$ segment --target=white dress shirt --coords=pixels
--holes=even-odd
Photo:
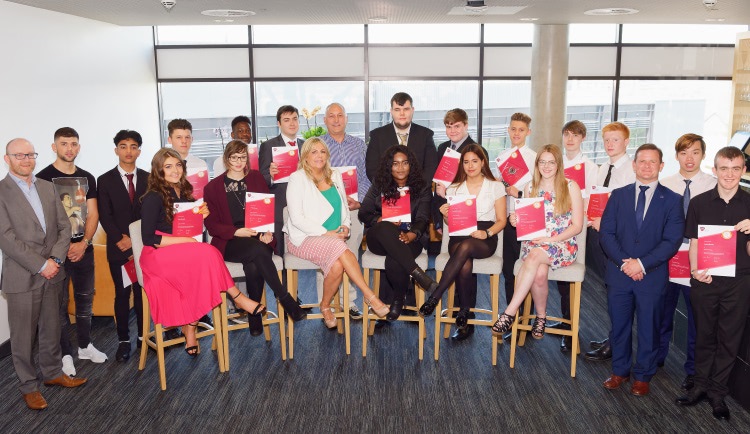
[[[608,187],[612,189],[619,188],[632,183],[635,182],[635,174],[632,165],[632,161],[626,153],[615,162]],[[610,161],[601,165],[598,170],[596,185],[599,186],[603,186],[609,169],[609,165],[612,164],[610,159]]]
[[[484,221],[497,222],[495,210],[495,201],[506,195],[505,188],[502,183],[498,181],[494,181],[484,178],[482,185],[476,199],[476,203],[477,221]],[[470,195],[466,182],[464,182],[459,185],[449,187],[446,192],[446,196],[455,195]]]
[[[698,195],[714,188],[717,183],[717,179],[704,172],[700,171],[690,179],[691,182],[689,187],[691,199]],[[686,184],[684,176],[680,172],[660,180],[660,183],[674,192],[682,196],[684,193]]]
[[[137,168],[132,172],[130,173],[126,171],[118,164],[117,168],[121,178],[127,191],[129,188],[129,184],[126,175],[132,173],[133,177],[133,182],[134,188],[136,184],[137,186]]]

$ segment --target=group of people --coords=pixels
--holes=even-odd
[[[688,303],[689,333],[684,389],[690,392],[677,403],[690,406],[709,398],[715,418],[729,418],[724,399],[750,301],[744,288],[750,278],[750,196],[737,186],[746,166],[743,153],[734,147],[717,152],[712,176],[699,170],[706,148],[701,136],[686,133],[674,145],[680,172],[659,182],[664,152],[652,143],[639,146],[632,161],[628,155],[629,129],[616,121],[601,130],[609,162],[598,168],[580,149],[587,133],[584,123],[574,120],[562,126],[561,145],[547,144],[535,152],[526,145],[532,118],[520,112],[512,115],[508,129],[509,142],[531,173],[531,181],[512,184],[493,174],[487,151],[468,135],[468,115],[461,108],[448,111],[443,119],[449,140],[435,147],[432,131],[412,122],[414,108],[411,96],[399,91],[390,99],[393,122],[371,131],[369,144],[346,133],[347,115],[340,103],[330,103],[325,112],[326,135],[298,140],[299,112],[294,106],[282,105],[276,114],[280,134],[257,147],[259,170],[250,169],[248,146],[252,141],[250,119],[240,115],[232,121],[232,140],[226,146],[214,178],[202,188],[194,188],[187,176],[207,172],[206,162],[190,154],[193,126],[182,118],[168,124],[170,148],[162,148],[153,156],[150,173],[135,167],[143,140],[137,132],[123,129],[113,138],[119,165],[97,178],[73,164],[80,150],[78,133],[70,127],[57,130],[52,147],[58,159],[34,176],[37,153],[26,139],[13,139],[5,148],[9,174],[0,184],[0,246],[4,258],[2,288],[8,299],[13,361],[28,408],[45,409],[32,360],[32,348],[38,331],[39,363],[45,384],[78,387],[87,380],[76,376],[67,329],[67,281],[73,280],[79,358],[102,364],[108,358],[90,342],[94,266],[92,238],[100,221],[107,235],[107,256],[116,294],[115,309],[119,343],[115,359],[124,362],[130,357],[129,300],[133,292],[140,346],[142,302],[138,283],[125,287],[121,267],[134,258],[128,225],[140,219],[144,247],[139,264],[155,322],[182,327],[186,353],[193,358],[200,352],[195,329],[226,292],[238,308],[247,311],[250,333],[260,334],[265,307],[259,303],[267,283],[291,320],[304,320],[308,312],[288,292],[275,271],[272,255],[287,252],[317,264],[323,274],[317,292],[325,327],[337,327],[332,305],[345,273],[378,318],[378,328],[408,313],[404,305],[415,306],[415,282],[429,297],[416,309],[421,316],[431,316],[447,288],[456,285],[455,341],[472,337],[478,278],[472,272],[473,260],[487,258],[501,248],[507,305],[491,329],[507,337],[523,300],[531,293],[536,317],[532,324],[532,338],[543,339],[546,327],[567,327],[563,324],[547,324],[548,270],[568,266],[578,259],[577,235],[586,230],[589,268],[605,278],[611,327],[608,339],[593,342],[588,360],[612,360],[612,374],[603,385],[614,390],[634,377],[631,393],[641,396],[649,393],[649,382],[667,356],[676,304],[681,292]],[[414,261],[428,245],[430,221],[443,236],[449,236],[447,196],[475,195],[478,229],[465,236],[450,236],[448,246],[449,260],[438,282]],[[719,277],[698,268],[698,225],[734,225],[737,241],[736,277]],[[385,272],[376,296],[363,276],[356,253],[347,246],[354,210],[365,229],[368,250],[385,257]],[[547,235],[519,243],[513,198],[542,198]],[[176,203],[204,200],[198,211],[203,217],[211,244],[172,234]],[[247,192],[275,194],[275,231],[260,232],[244,227]],[[690,245],[691,287],[668,283],[668,263],[683,242]],[[460,154],[457,174],[449,186],[432,183],[437,166],[448,147]],[[271,151],[278,146],[297,150],[298,169],[283,181],[275,179],[280,170]],[[613,190],[602,217],[586,219],[587,203],[595,185]],[[395,222],[383,218],[383,207],[392,205],[407,193],[410,197],[410,218]],[[247,280],[247,296],[238,289],[223,262],[241,263]],[[357,167],[357,199],[348,194],[339,167]],[[563,318],[570,319],[569,282],[557,282]],[[574,165],[585,172],[585,186],[566,178],[564,170]],[[637,355],[632,361],[633,317],[637,317]],[[361,319],[352,294],[347,315]],[[570,351],[570,337],[561,338],[561,351]],[[84,227],[72,230],[73,217]],[[515,262],[521,259],[520,271],[514,273]]]

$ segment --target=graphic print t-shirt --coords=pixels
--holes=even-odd
[[[71,224],[71,242],[77,242],[84,238],[85,224],[88,212],[87,203],[87,199],[97,199],[96,179],[90,173],[77,167],[73,174],[66,174],[61,172],[52,165],[50,165],[35,175],[39,178],[52,182],[54,186],[57,196],[61,201]]]

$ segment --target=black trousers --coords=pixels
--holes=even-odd
[[[115,289],[114,309],[117,328],[118,340],[124,342],[130,340],[129,331],[129,317],[130,305],[129,305],[131,290],[133,295],[134,307],[137,319],[137,323],[138,337],[142,337],[143,333],[142,291],[138,282],[133,282],[131,286],[124,287],[122,276],[122,267],[127,261],[110,261],[109,266]]]
[[[604,281],[607,262],[608,260],[600,244],[600,233],[592,227],[587,228],[586,251],[586,261],[587,269],[595,273]],[[607,336],[611,335],[611,329],[607,334]]]
[[[515,227],[507,223],[503,231],[503,267],[502,272],[504,279],[506,302],[509,304],[513,296],[515,283],[514,268],[515,262],[520,258],[521,244],[517,239],[517,232]]]
[[[245,273],[248,297],[256,302],[260,302],[264,287],[264,282],[267,283],[277,298],[282,296],[287,293],[279,278],[274,264],[272,258],[273,251],[271,247],[256,238],[242,237],[237,237],[228,241],[224,252],[224,260],[230,262],[241,263]]]
[[[88,246],[79,262],[65,261],[64,266],[66,277],[63,283],[63,289],[60,293],[60,316],[61,332],[60,343],[63,356],[72,355],[73,347],[70,341],[68,329],[71,325],[68,315],[69,291],[69,283],[73,281],[73,291],[75,306],[77,343],[79,348],[86,348],[91,341],[90,337],[93,301],[95,290],[94,285],[95,279],[93,246]]]
[[[728,382],[741,343],[750,305],[750,276],[729,277],[714,276],[710,285],[691,279],[690,299],[696,327],[695,360],[695,386],[697,390],[705,390],[711,399],[722,398],[729,393]]]
[[[399,240],[400,229],[390,222],[379,222],[368,229],[367,236],[368,249],[378,255],[385,256],[385,279],[380,278],[379,298],[388,305],[398,298],[406,297],[406,303],[413,306],[416,302],[413,287],[410,292],[410,273],[418,267],[415,261],[423,249],[423,245],[417,240],[407,244]]]
[[[570,320],[570,292],[571,282],[558,281],[557,286],[561,299],[561,310],[562,318]],[[564,323],[561,327],[565,329],[570,329],[570,326]]]

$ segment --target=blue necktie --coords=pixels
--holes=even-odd
[[[691,182],[693,181],[686,179],[683,181],[687,184],[686,185],[683,195],[683,206],[684,216],[687,216],[688,206],[691,199],[691,195],[689,187]]]
[[[639,186],[640,192],[638,196],[636,210],[636,219],[637,229],[640,230],[643,222],[644,218],[646,199],[646,192],[649,187],[647,186]]]

